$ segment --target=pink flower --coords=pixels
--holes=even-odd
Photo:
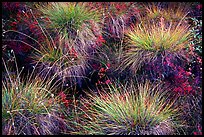
[[[37,25],[38,23],[39,22],[35,21],[34,20],[33,25]]]
[[[75,49],[72,47],[71,51],[71,55],[72,54],[76,57],[77,57],[77,53]]]
[[[202,135],[202,132],[193,132],[194,135]]]
[[[16,23],[15,21],[11,23],[11,26],[16,26],[17,25],[17,21]]]
[[[188,91],[189,94],[192,89],[191,85],[190,87],[189,85],[186,90]]]
[[[50,21],[50,20],[47,16],[45,19],[46,21]]]
[[[165,65],[168,63],[165,61],[162,63]]]
[[[99,79],[97,83],[97,84],[101,84],[102,83]]]
[[[115,7],[118,11],[119,10],[121,9],[121,6],[118,4],[116,4]]]
[[[197,127],[199,131],[202,131],[202,129],[200,125],[197,126]]]
[[[176,88],[172,91],[177,92],[182,92],[182,89],[179,87]]]

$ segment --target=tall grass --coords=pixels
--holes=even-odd
[[[144,8],[146,9],[146,16],[145,14],[144,19],[145,21],[152,20],[159,21],[159,18],[163,17],[166,21],[171,22],[173,22],[178,23],[182,18],[187,16],[190,12],[190,6],[192,6],[192,3],[173,2],[165,3],[159,2],[157,3],[152,3],[144,4]]]
[[[36,135],[45,134],[60,134],[60,129],[55,127],[61,122],[58,115],[60,108],[58,104],[59,100],[54,94],[56,83],[55,85],[52,78],[46,80],[46,78],[43,79],[33,73],[26,77],[23,77],[21,73],[23,71],[18,69],[18,66],[15,59],[15,65],[16,71],[12,73],[8,67],[7,62],[3,59],[2,59],[5,70],[4,76],[2,79],[2,130],[3,134],[11,135],[30,134],[38,134]]]
[[[76,86],[75,85],[79,83],[80,83],[83,78],[85,78],[84,74],[88,65],[86,61],[88,54],[86,50],[85,52],[85,47],[88,45],[83,41],[92,34],[87,32],[88,36],[80,36],[85,32],[83,31],[82,30],[83,33],[79,35],[81,39],[79,40],[69,38],[65,39],[63,36],[56,34],[54,35],[43,26],[40,19],[37,19],[35,15],[33,13],[31,9],[30,11],[33,18],[37,23],[38,30],[42,35],[42,41],[38,41],[28,35],[18,31],[7,30],[6,33],[11,32],[13,32],[19,35],[21,35],[36,43],[38,45],[35,47],[32,45],[27,43],[27,41],[24,41],[12,39],[9,40],[5,39],[5,41],[16,41],[21,42],[27,45],[33,49],[33,51],[29,56],[32,61],[31,61],[34,66],[37,66],[36,69],[35,73],[39,73],[41,77],[47,78],[52,76],[55,75],[55,79],[60,82],[62,87],[66,85],[71,88]]]
[[[78,82],[84,78],[85,78],[85,74],[87,67],[88,69],[88,63],[87,65],[86,60],[88,55],[84,52],[84,54],[81,54],[83,53],[77,51],[75,43],[70,38],[70,41],[59,38],[58,42],[56,39],[55,45],[50,46],[47,44],[40,49],[40,52],[37,52],[31,55],[31,59],[32,58],[34,63],[37,64],[39,72],[43,77],[52,77],[53,75],[57,75],[57,79],[63,82],[62,84],[64,85],[68,84],[68,87],[71,87],[77,84],[77,82]],[[70,81],[70,84],[65,82]]]
[[[136,72],[139,68],[140,69],[143,64],[153,60],[156,59],[158,54],[162,54],[164,56],[168,54],[168,53],[181,58],[184,57],[183,49],[187,47],[189,43],[191,34],[189,31],[189,25],[182,24],[181,22],[176,25],[171,24],[173,23],[168,24],[163,20],[165,19],[161,18],[159,24],[157,23],[150,24],[148,23],[144,24],[146,23],[137,24],[130,29],[126,32],[127,39],[126,43],[127,43],[126,49],[124,53],[123,67],[125,68],[129,66]]]
[[[6,4],[10,15],[10,10],[17,6],[16,20],[12,14],[9,18],[13,21],[11,26],[6,27],[7,20],[3,20],[3,40],[6,45],[2,45],[3,54],[2,61],[2,129],[3,135],[50,135],[54,134],[121,135],[167,135],[192,134],[196,131],[201,132],[202,110],[202,95],[200,91],[184,96],[181,95],[177,96],[171,90],[180,91],[180,87],[176,89],[172,83],[178,81],[186,81],[184,85],[189,83],[187,79],[195,78],[195,83],[199,83],[199,79],[193,74],[196,69],[196,60],[189,64],[189,72],[179,67],[187,64],[180,59],[186,59],[189,54],[184,50],[190,43],[198,45],[196,49],[189,49],[202,53],[199,48],[200,41],[200,37],[194,40],[198,35],[196,27],[189,31],[187,19],[191,3],[148,3],[147,5],[142,3],[107,3],[61,2],[49,2],[47,3],[26,3],[25,7],[19,7],[18,3],[9,4],[11,7]],[[33,68],[28,74],[24,74],[24,68],[19,67],[13,50],[17,51],[19,55],[24,54],[23,49],[27,52]],[[160,83],[140,82],[131,80],[135,75],[140,74],[138,78],[142,80],[149,77],[155,81],[162,79],[168,80],[166,83],[173,87],[171,89]],[[74,89],[74,94],[72,99],[72,93],[68,96],[63,93],[71,88]],[[84,90],[83,94],[75,97],[75,92]],[[193,87],[189,86],[183,90],[191,91]],[[198,28],[203,26],[195,21],[195,25],[198,23]],[[82,89],[84,84],[88,85],[86,89]],[[201,58],[197,58],[200,64],[202,64]],[[4,30],[11,28],[16,30]],[[117,73],[122,70],[125,73]],[[143,5],[141,9],[138,6]],[[25,45],[30,47],[26,49]],[[165,70],[169,72],[161,72]],[[10,48],[13,48],[10,53]],[[148,70],[155,70],[155,72]]]
[[[201,90],[197,90],[195,94],[191,94],[179,97],[177,102],[180,106],[181,108],[181,112],[183,116],[183,120],[187,121],[186,122],[186,125],[184,129],[188,135],[193,135],[195,131],[196,132],[201,132],[202,128],[202,94]],[[198,128],[200,127],[201,129]]]
[[[96,22],[100,22],[100,18],[101,14],[97,9],[93,9],[88,6],[88,3],[84,3],[80,2],[79,3],[75,2],[51,2],[46,6],[39,9],[50,19],[52,23],[52,27],[57,29],[60,30],[61,34],[62,34],[69,37],[71,36],[78,31],[84,30],[83,29],[82,24],[88,22],[86,21],[92,20]]]
[[[177,133],[177,128],[181,127],[181,122],[179,119],[180,111],[178,106],[175,106],[175,99],[171,98],[166,90],[162,89],[159,85],[154,86],[147,82],[145,83],[136,85],[133,83],[128,86],[119,85],[121,86],[117,87],[116,85],[112,85],[107,88],[102,88],[98,95],[90,93],[89,92],[88,97],[81,101],[83,108],[79,111],[84,113],[80,117],[77,127],[73,133],[76,134],[95,134],[118,135],[142,135],[146,134],[161,135],[168,135]]]

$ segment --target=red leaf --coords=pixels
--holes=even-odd
[[[59,96],[60,96],[62,100],[66,100],[66,95],[62,90],[59,94]]]
[[[108,63],[106,65],[108,70],[110,68],[110,64]]]
[[[111,84],[111,81],[109,79],[104,82],[107,84]]]
[[[106,71],[105,68],[101,68],[99,72],[103,72],[102,73]]]
[[[11,26],[16,26],[17,25],[17,21],[16,23],[15,21],[11,23]]]
[[[201,8],[202,10],[202,4],[199,4],[199,6],[198,4],[196,8],[200,10]]]

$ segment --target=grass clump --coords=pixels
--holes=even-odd
[[[28,77],[23,78],[21,74],[22,70],[19,72],[16,62],[16,68],[17,68],[16,72],[11,73],[8,68],[7,64],[3,59],[3,66],[5,69],[4,77],[2,79],[2,130],[3,134],[12,135],[34,134],[38,135],[43,134],[57,134],[61,131],[58,127],[60,122],[57,112],[60,110],[58,105],[59,101],[57,97],[52,93],[55,91],[54,84],[51,79],[45,80],[46,78],[42,79],[38,76],[32,75],[33,73]],[[56,127],[58,128],[53,128]]]
[[[124,60],[122,62],[124,68],[130,66],[132,70],[134,70],[135,73],[138,69],[140,69],[143,64],[153,60],[156,59],[159,54],[165,55],[170,54],[174,55],[178,57],[182,57],[184,56],[183,49],[187,47],[189,43],[191,34],[189,31],[189,26],[181,23],[174,25],[172,23],[168,24],[167,21],[166,23],[162,17],[159,24],[158,23],[148,24],[150,23],[145,24],[145,23],[138,24],[134,26],[126,32],[126,42],[127,46],[125,46],[126,50],[124,52],[124,57],[123,55]]]
[[[74,86],[85,77],[85,72],[88,66],[86,62],[87,57],[87,53],[77,51],[77,47],[75,43],[74,43],[72,39],[67,39],[65,40],[61,38],[54,43],[54,45],[51,44],[46,46],[47,45],[42,46],[40,50],[32,55],[33,63],[37,65],[37,71],[38,69],[40,75],[44,77],[51,77],[54,75],[56,76],[57,80],[62,81],[62,85],[65,86],[67,83],[69,88]]]
[[[144,84],[133,85],[133,83],[128,87],[121,85],[119,87],[112,85],[107,88],[108,89],[102,88],[98,95],[88,94],[88,99],[84,99],[82,102],[84,113],[80,118],[79,127],[74,133],[79,134],[95,134],[118,135],[143,135],[147,134],[160,135],[167,135],[176,133],[176,128],[178,128],[180,122],[178,118],[179,114],[179,107],[174,105],[175,99],[170,98],[166,90],[162,89],[159,85],[155,86],[151,85],[148,81]]]
[[[91,9],[90,6],[89,8],[87,3],[78,2],[80,3],[74,2],[60,2],[54,3],[56,2],[50,2],[46,7],[42,7],[41,10],[45,15],[46,16],[51,20],[52,24],[52,28],[54,28],[58,30],[65,36],[70,36],[70,34],[76,33],[79,29],[79,31],[83,29],[82,26],[83,23],[86,23],[86,21],[92,20],[96,22],[100,22],[100,15],[101,15],[99,11],[95,9]]]
[[[192,6],[192,3],[173,2],[171,2],[167,3],[163,2],[160,2],[156,3],[152,3],[144,4],[144,8],[146,9],[146,13],[144,19],[146,21],[151,20],[155,20],[159,21],[159,20],[162,16],[166,21],[171,22],[172,22],[178,23],[182,18],[187,16],[190,12],[190,6]]]

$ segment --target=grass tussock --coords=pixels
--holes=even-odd
[[[187,25],[179,23],[177,25],[173,25],[172,23],[168,24],[167,21],[166,23],[162,17],[159,24],[156,23],[152,24],[147,23],[147,24],[142,23],[134,26],[126,32],[126,43],[127,45],[125,46],[126,50],[124,52],[124,57],[123,55],[124,60],[122,62],[124,68],[128,67],[128,66],[132,68],[135,72],[139,69],[140,69],[143,64],[153,60],[156,59],[158,54],[163,54],[165,57],[165,53],[175,54],[176,56],[180,57],[184,56],[183,49],[184,49],[188,46],[190,39],[191,34],[189,31],[189,25]]]
[[[202,98],[201,87],[202,73],[201,43],[202,37],[202,4],[198,2],[193,3],[173,2],[70,2],[3,2],[2,35],[3,39],[2,50],[2,135],[9,135],[178,135],[182,134],[197,135],[202,135]]]
[[[59,100],[54,94],[56,84],[52,83],[53,77],[47,80],[43,79],[36,75],[31,76],[33,73],[29,76],[22,78],[21,74],[22,70],[19,71],[18,69],[13,73],[9,70],[7,64],[3,59],[3,65],[5,69],[5,74],[2,80],[2,130],[3,134],[13,135],[34,134],[38,135],[41,134],[53,134],[61,131],[54,127],[59,125],[60,121],[57,112],[59,112]],[[40,128],[43,123],[48,126],[43,126],[43,128]],[[17,68],[17,62],[16,65]]]
[[[82,101],[83,107],[86,108],[83,115],[80,117],[79,124],[81,128],[77,132],[77,128],[74,133],[79,134],[97,134],[120,135],[140,135],[149,134],[158,135],[175,134],[180,122],[178,118],[179,114],[179,107],[174,105],[175,99],[170,98],[165,90],[158,86],[152,86],[148,81],[144,84],[135,85],[132,83],[128,88],[122,85],[118,87],[111,85],[108,89],[103,88],[101,92],[97,95],[89,94],[89,98]]]
[[[159,18],[163,17],[166,21],[171,22],[172,22],[178,23],[182,18],[187,16],[190,12],[189,7],[192,6],[192,3],[180,3],[174,2],[166,3],[166,4],[158,2],[159,3],[149,3],[145,5],[144,6],[146,10],[146,14],[144,18],[146,19],[143,19],[147,21],[150,20],[159,20]]]
[[[92,20],[96,22],[100,22],[100,20],[101,12],[96,9],[91,9],[87,4],[89,3],[85,3],[79,2],[81,3],[71,2],[57,2],[59,3],[54,2],[50,2],[46,7],[41,7],[40,10],[51,20],[52,24],[52,28],[54,28],[58,30],[65,36],[69,36],[76,32],[78,31],[76,30],[81,30],[83,29],[82,24],[88,22],[86,21]]]

